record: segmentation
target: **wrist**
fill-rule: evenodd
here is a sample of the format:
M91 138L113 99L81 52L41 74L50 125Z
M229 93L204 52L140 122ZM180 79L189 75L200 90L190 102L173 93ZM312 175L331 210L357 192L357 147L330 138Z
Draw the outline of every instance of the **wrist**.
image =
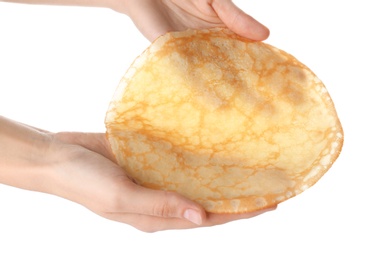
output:
M52 138L48 132L41 130L1 117L0 118L0 183L24 189L42 191L47 179L45 177L50 170L52 165L49 160L48 152Z

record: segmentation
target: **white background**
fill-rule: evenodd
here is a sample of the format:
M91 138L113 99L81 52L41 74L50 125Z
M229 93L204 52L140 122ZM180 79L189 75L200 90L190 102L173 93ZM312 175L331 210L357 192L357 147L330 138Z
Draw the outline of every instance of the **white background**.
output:
M238 221L215 227L180 231L168 231L149 234L141 232L127 225L101 218L81 206L57 197L0 185L0 259L194 259L364 259L377 259L377 215L375 210L377 197L376 178L376 95L377 43L375 39L377 20L373 0L334 1L322 0L301 1L297 0L238 0L238 5L270 28L271 35L267 42L289 52L312 69L325 84L333 99L345 132L343 152L333 166L317 184L300 195L281 204L277 210L251 219ZM126 16L106 9L70 7L40 6L0 3L0 114L28 124L52 131L105 131L103 123L108 104L120 79L131 63L149 44Z

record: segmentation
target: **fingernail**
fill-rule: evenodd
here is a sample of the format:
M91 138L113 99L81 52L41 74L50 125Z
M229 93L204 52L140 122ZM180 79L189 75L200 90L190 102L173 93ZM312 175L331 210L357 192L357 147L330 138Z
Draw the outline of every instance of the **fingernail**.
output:
M199 212L195 210L191 209L186 209L184 213L184 218L193 223L197 225L201 225L202 223L202 218Z

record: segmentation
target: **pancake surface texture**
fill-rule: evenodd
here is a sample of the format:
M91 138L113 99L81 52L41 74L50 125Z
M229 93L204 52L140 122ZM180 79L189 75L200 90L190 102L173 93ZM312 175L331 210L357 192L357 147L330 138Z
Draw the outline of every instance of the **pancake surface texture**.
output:
M118 163L140 185L151 188L175 191L201 204L208 212L223 213L249 212L273 206L300 193L317 182L331 166L340 153L343 142L343 131L331 98L322 83L311 70L287 53L262 42L253 42L238 36L226 29L209 29L167 33L159 38L135 60L119 84L106 116L107 137Z

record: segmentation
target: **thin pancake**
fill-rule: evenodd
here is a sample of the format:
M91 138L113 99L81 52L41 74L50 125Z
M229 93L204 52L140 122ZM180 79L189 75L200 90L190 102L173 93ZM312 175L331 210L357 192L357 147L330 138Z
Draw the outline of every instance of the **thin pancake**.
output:
M249 212L275 205L300 193L318 181L338 157L343 143L343 132L332 101L325 87L312 71L289 54L265 43L251 41L240 37L225 29L209 29L169 33L159 38L137 58L120 82L109 108L106 118L107 136L119 165L141 185L151 188L175 191L201 204L208 212L225 213Z

